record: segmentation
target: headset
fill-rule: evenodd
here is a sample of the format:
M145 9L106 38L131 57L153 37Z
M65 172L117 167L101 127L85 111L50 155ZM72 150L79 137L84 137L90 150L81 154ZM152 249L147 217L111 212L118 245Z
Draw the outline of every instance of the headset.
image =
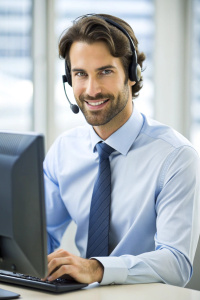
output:
M117 28L126 35L130 42L131 49L133 54L132 59L132 60L129 66L129 70L128 75L129 73L129 79L132 81L139 82L141 77L141 68L139 64L137 62L137 54L135 48L134 43L132 39L126 30L120 25L114 21L106 17L93 14L95 15L86 15L86 17L89 16L95 16L104 20L108 23L112 25ZM65 72L66 74L62 76L64 89L65 94L68 101L70 105L71 110L76 114L79 112L79 108L78 106L71 103L68 97L66 92L65 85L66 81L71 87L72 85L72 81L69 67L67 64L66 59L65 61Z

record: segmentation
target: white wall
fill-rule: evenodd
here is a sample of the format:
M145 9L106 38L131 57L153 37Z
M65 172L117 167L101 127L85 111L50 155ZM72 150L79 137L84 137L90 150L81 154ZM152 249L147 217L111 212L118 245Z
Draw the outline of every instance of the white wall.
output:
M189 110L191 97L190 98L191 58L191 43L190 39L191 33L191 11L192 1L188 0L156 0L155 3L156 7L155 22L156 31L154 60L155 64L155 118L160 121L171 126L189 138L190 112Z

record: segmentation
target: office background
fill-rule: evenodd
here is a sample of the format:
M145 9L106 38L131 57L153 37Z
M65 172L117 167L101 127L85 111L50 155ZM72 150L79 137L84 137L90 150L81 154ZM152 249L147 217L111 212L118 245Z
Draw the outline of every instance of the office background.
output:
M75 18L83 14L102 12L119 16L131 24L139 41L139 49L145 52L147 58L144 65L144 85L139 97L135 102L141 111L158 120L172 126L192 141L200 152L200 16L200 0L100 0L96 1L90 0L0 0L0 129L27 131L32 130L44 133L46 140L46 151L60 133L73 127L86 122L80 113L75 116L70 110L63 91L61 76L64 72L64 62L58 58L58 43L59 37L63 30L67 28ZM73 100L73 93L69 88L69 94Z
M58 135L64 131L86 122L81 114L75 115L70 110L64 94L61 77L64 72L64 62L58 58L58 43L59 37L63 30L70 26L72 20L83 14L92 13L106 13L118 16L126 20L132 27L139 41L139 49L145 53L147 58L144 64L144 86L135 102L141 111L158 120L173 127L189 139L196 147L200 154L200 4L200 0L74 0L0 0L0 130L35 131L45 134L46 152ZM73 93L69 87L68 92L73 103ZM71 234L69 242L65 239L68 249L71 242ZM71 250L76 253L76 249Z

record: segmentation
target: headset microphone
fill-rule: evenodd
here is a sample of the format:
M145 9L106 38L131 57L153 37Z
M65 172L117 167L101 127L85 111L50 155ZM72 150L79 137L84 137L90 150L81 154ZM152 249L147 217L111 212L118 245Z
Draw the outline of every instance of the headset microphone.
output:
M65 87L65 83L67 82L67 78L66 75L63 75L62 77L64 90L66 97L70 105L70 110L71 108L72 112L76 114L79 113L79 107L76 105L71 103L67 95Z

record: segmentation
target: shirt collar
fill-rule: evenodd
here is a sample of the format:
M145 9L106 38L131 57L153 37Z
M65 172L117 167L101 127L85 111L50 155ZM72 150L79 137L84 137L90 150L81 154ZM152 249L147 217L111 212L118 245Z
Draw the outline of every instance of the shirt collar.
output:
M143 125L143 118L141 114L136 108L134 105L133 111L131 116L126 123L110 136L105 141L107 144L119 152L124 155L128 155L127 154L131 146L132 145L139 134ZM94 153L96 146L95 148L96 144L103 140L97 135L92 126L90 127L90 131L92 146L93 151Z

